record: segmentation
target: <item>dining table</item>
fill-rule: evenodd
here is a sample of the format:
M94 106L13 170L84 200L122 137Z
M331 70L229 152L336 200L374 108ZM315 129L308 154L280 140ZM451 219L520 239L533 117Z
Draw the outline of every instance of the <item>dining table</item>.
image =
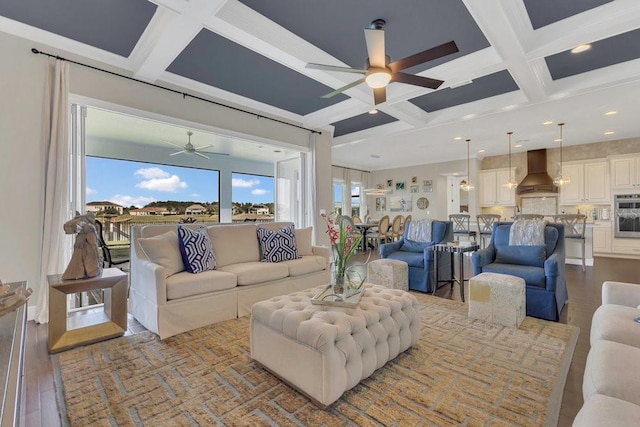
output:
M362 251L366 253L367 245L367 240L366 235L368 231L369 230L374 227L378 227L379 223L378 221L374 222L362 223L355 223L354 225L362 234L362 239L361 243Z

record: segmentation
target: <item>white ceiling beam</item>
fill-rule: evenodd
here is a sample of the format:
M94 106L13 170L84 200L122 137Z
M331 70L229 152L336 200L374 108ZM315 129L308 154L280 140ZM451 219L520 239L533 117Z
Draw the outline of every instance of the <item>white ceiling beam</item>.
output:
M513 20L521 26L525 17L518 15L513 15L514 10L506 10L503 6L503 2L499 0L486 0L482 2L478 2L471 0L463 0L470 13L491 45L495 48L498 55L503 59L505 64L518 86L526 95L528 99L534 102L540 101L546 97L543 83L533 71L529 65L524 51L517 36L517 32L512 25ZM515 13L522 13L522 10L515 10Z
M151 81L156 81L159 77L202 29L204 20L215 13L228 0L191 0L182 4L182 8L179 12L175 12L175 4L171 3L171 9L166 8L160 3L156 13L140 39L130 58L132 68L136 77Z

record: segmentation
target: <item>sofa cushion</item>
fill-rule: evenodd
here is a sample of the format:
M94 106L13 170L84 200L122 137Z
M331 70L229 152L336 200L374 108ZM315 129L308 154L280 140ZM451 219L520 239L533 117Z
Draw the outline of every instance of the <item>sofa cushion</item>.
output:
M539 267L544 267L544 263L546 258L545 245L519 246L500 246L496 248L496 257L495 262L505 264L512 264L525 265Z
M200 273L204 271L213 270L216 268L216 262L214 254L206 227L203 226L196 230L192 230L188 228L178 225L177 230L180 251L185 268L189 273Z
M156 236L144 238L139 238L138 242L147 258L152 262L165 268L165 278L185 270L179 247L177 232L173 230Z
M611 341L599 340L593 344L588 354L583 381L583 396L585 401L593 395L599 394L620 399L640 406L640 369L636 369L640 358L640 348L626 345Z
M618 399L607 396L597 394L592 396L584 402L584 404L574 419L572 426L577 427L624 426L630 426L637 425L640 418L640 406Z
M166 285L167 299L171 300L228 289L236 287L236 278L233 274L216 270L209 270L196 275L186 272L178 273L167 278Z
M298 254L294 231L294 225L292 224L275 231L259 226L257 229L257 235L260 246L261 257L261 261L268 262L279 262L289 260L294 260L298 258Z
M404 239L401 247L399 250L401 251L418 253L422 254L425 248L433 245L433 242L427 242L429 243L422 242L418 242L406 239Z
M312 244L312 238L313 228L311 227L300 229L294 229L296 244L299 256L309 256L313 255Z
M612 341L640 348L640 325L634 319L640 317L640 310L636 308L612 304L606 304L601 306L595 311L592 321L590 340L592 345L599 340L605 340Z
M208 230L214 252L216 254L217 268L223 267L227 265L260 260L259 247L256 235L256 226L253 224L240 224L236 225L218 225L209 227Z
M287 265L283 263L265 263L256 261L229 265L219 268L223 271L235 274L237 278L237 284L241 286L251 285L280 279L287 277L289 274L289 269Z
M282 264L288 265L289 272L289 276L298 276L306 274L323 270L327 268L327 258L320 256L315 256L304 256L301 258L293 260L283 261Z
M545 288L546 284L546 281L544 268L524 265L496 263L492 263L482 267L482 272L500 273L520 277L525 280L527 286L535 286Z

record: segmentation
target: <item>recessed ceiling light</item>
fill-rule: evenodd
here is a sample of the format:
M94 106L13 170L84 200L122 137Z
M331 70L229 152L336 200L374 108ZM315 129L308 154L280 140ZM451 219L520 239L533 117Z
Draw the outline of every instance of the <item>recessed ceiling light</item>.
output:
M478 150L479 153L483 153L486 151L483 149Z
M548 125L553 124L553 121L550 121L548 120L542 123L544 125Z
M559 138L555 139L554 138L554 142L561 142L561 139Z
M522 144L517 144L513 146L516 148L521 148L522 146Z
M614 134L614 131L608 131L604 132L604 135L610 135Z
M612 110L608 111L604 114L607 116L613 115L617 114L617 111L615 110Z
M588 44L583 44L578 46L577 46L571 50L572 51L570 52L575 54L584 52L590 49L592 45Z
M378 112L378 110L377 109L373 109L369 111L369 114L377 114Z
M375 158L377 159L381 157L380 155L375 154L371 154L370 157Z
M463 138L459 136L458 136L453 139L455 140L460 140Z

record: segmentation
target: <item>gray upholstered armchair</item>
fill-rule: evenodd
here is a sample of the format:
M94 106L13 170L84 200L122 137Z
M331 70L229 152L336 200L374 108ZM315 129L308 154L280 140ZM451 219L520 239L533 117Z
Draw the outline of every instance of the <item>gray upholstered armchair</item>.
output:
M380 245L380 257L404 261L408 264L409 274L409 289L425 292L432 292L434 286L438 286L434 281L434 256L435 252L429 249L432 245L453 241L453 228L451 222L433 220L431 224L431 240L427 242L423 241L415 241L407 238L411 227L411 222L406 223L402 238L398 241ZM439 264L439 280L451 280L451 263L450 254L437 253Z
M565 276L565 245L564 226L560 224L546 224L544 235L544 245L528 246L509 246L509 239L510 229L513 223L509 222L500 222L494 224L490 243L488 247L473 253L472 258L474 276L483 272L501 273L524 278L526 285L526 314L544 319L557 321L561 311L568 298Z

